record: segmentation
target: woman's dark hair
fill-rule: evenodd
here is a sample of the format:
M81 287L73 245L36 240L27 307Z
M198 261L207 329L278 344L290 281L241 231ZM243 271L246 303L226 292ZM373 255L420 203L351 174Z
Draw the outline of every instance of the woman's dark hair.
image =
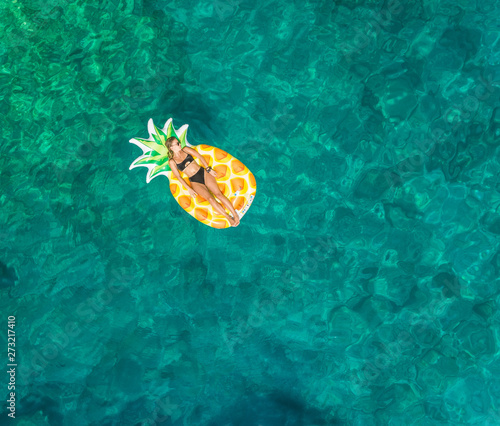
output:
M172 150L171 151L171 146L173 143L178 141L178 140L175 136L171 136L173 137L170 137L166 140L165 145L167 147L168 151L168 156L169 160L172 159L173 159L174 154Z

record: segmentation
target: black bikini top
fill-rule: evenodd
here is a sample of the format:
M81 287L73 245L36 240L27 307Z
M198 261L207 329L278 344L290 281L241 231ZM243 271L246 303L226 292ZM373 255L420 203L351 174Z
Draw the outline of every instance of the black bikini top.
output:
M176 163L178 167L182 171L186 169L190 163L194 161L194 158L190 155L192 154L187 154L186 158L180 163ZM189 162L186 164L184 163ZM175 163L175 160L174 161Z

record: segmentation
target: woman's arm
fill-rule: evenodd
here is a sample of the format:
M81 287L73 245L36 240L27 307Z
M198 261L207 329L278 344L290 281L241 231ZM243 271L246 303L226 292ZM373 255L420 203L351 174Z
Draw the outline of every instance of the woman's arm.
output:
M187 146L183 148L186 152L199 159L201 162L204 168L208 167L208 165L204 157L201 155L195 150Z
M177 166L174 161L173 159L169 160L169 165L173 173L178 180L179 180L186 190L190 191L191 189L190 187L184 180L181 176L178 170Z

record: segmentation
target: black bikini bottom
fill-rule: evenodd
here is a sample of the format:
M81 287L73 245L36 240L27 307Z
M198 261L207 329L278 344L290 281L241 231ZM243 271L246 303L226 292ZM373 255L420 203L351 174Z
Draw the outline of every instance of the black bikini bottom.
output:
M195 182L203 184L205 184L204 174L205 170L204 168L200 167L197 173L190 177L189 176L189 180L192 182Z

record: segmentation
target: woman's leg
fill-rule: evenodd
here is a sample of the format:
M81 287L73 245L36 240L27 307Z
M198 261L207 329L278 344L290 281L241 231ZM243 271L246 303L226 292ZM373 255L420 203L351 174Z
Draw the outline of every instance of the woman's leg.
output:
M209 173L205 171L205 182L207 187L221 202L232 214L235 219L237 224L240 222L239 217L232 204L225 195L221 192L219 188L216 180L214 176L210 175Z
M196 193L209 202L214 209L215 210L226 218L232 226L236 226L235 220L228 215L224 209L213 197L208 190L206 186L200 183L196 182L191 182L192 187Z

